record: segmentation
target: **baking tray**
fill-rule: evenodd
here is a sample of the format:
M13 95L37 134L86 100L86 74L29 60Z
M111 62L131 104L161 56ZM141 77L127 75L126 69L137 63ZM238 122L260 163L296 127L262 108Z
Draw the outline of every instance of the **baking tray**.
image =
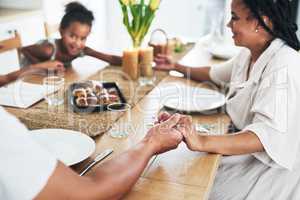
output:
M84 107L80 107L76 105L76 97L73 96L73 90L84 87L88 87L88 83L83 83L74 83L69 86L68 91L68 98L69 106L73 111L74 112L82 113L99 112L107 111L107 108L108 104L97 105ZM117 94L120 100L120 103L127 103L127 102L123 94L117 84L118 83L112 82L100 82L98 83L102 84L103 88L108 89L114 88L117 92Z

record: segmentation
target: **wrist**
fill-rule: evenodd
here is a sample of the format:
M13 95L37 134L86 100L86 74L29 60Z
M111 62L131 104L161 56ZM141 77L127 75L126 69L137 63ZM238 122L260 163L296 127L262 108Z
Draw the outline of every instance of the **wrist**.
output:
M157 152L156 153L157 149L156 144L153 142L148 138L144 138L139 144L142 148L145 153L150 157L154 156Z
M178 63L177 65L177 62L173 64L174 70L176 71L180 71L180 67Z
M198 138L196 147L196 151L205 152L207 152L208 148L207 150L207 145L208 137L204 135L199 135Z
M33 65L31 65L27 66L21 67L20 71L21 75L23 73L28 73L26 72L30 71L34 69Z
M27 70L34 69L36 68L36 64L30 64L30 65L26 67L26 66L22 68L26 68Z

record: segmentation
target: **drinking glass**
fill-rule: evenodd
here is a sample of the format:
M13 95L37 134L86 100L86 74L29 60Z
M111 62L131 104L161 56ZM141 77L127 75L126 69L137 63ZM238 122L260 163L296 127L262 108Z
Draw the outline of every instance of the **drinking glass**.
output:
M48 76L50 77L46 77L43 79L43 83L45 98L46 100L49 105L54 106L61 105L64 101L64 78L56 76Z
M128 136L130 131L131 123L131 107L129 104L125 103L111 103L113 104L109 104L107 108L110 113L109 115L111 116L111 120L118 119L112 126L111 130L109 132L110 136L116 138L124 138Z
M155 63L145 64L141 63L139 64L140 72L139 83L141 86L148 85L154 85L155 78L154 74L153 65L155 65Z

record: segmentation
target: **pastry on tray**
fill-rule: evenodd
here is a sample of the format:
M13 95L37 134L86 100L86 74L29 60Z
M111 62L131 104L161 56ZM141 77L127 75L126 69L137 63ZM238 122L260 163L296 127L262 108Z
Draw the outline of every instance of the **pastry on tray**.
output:
M73 89L72 94L75 101L76 106L81 107L88 107L101 106L108 105L108 104L121 102L117 88L113 87L109 88L105 88L102 83L95 81L87 81L82 83L78 83L76 88Z

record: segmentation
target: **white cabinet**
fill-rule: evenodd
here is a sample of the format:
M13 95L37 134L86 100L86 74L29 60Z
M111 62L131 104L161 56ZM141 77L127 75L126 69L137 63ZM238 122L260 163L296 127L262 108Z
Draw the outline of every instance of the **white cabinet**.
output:
M44 20L43 15L41 11L24 11L9 9L2 9L0 16L0 40L4 40L9 38L14 37L14 31L16 30L19 34L21 38L22 46L25 46L33 44L40 40L45 38ZM19 62L17 52L15 49L10 51L6 52L0 54L0 68L1 66L0 74L5 74L15 70L19 68Z
M37 12L36 14L28 15L29 16L16 17L7 21L1 19L0 26L0 40L3 40L4 38L9 36L9 33L14 31L15 30L20 34L22 42L22 45L25 46L36 43L38 41L45 38L44 19L42 13Z

